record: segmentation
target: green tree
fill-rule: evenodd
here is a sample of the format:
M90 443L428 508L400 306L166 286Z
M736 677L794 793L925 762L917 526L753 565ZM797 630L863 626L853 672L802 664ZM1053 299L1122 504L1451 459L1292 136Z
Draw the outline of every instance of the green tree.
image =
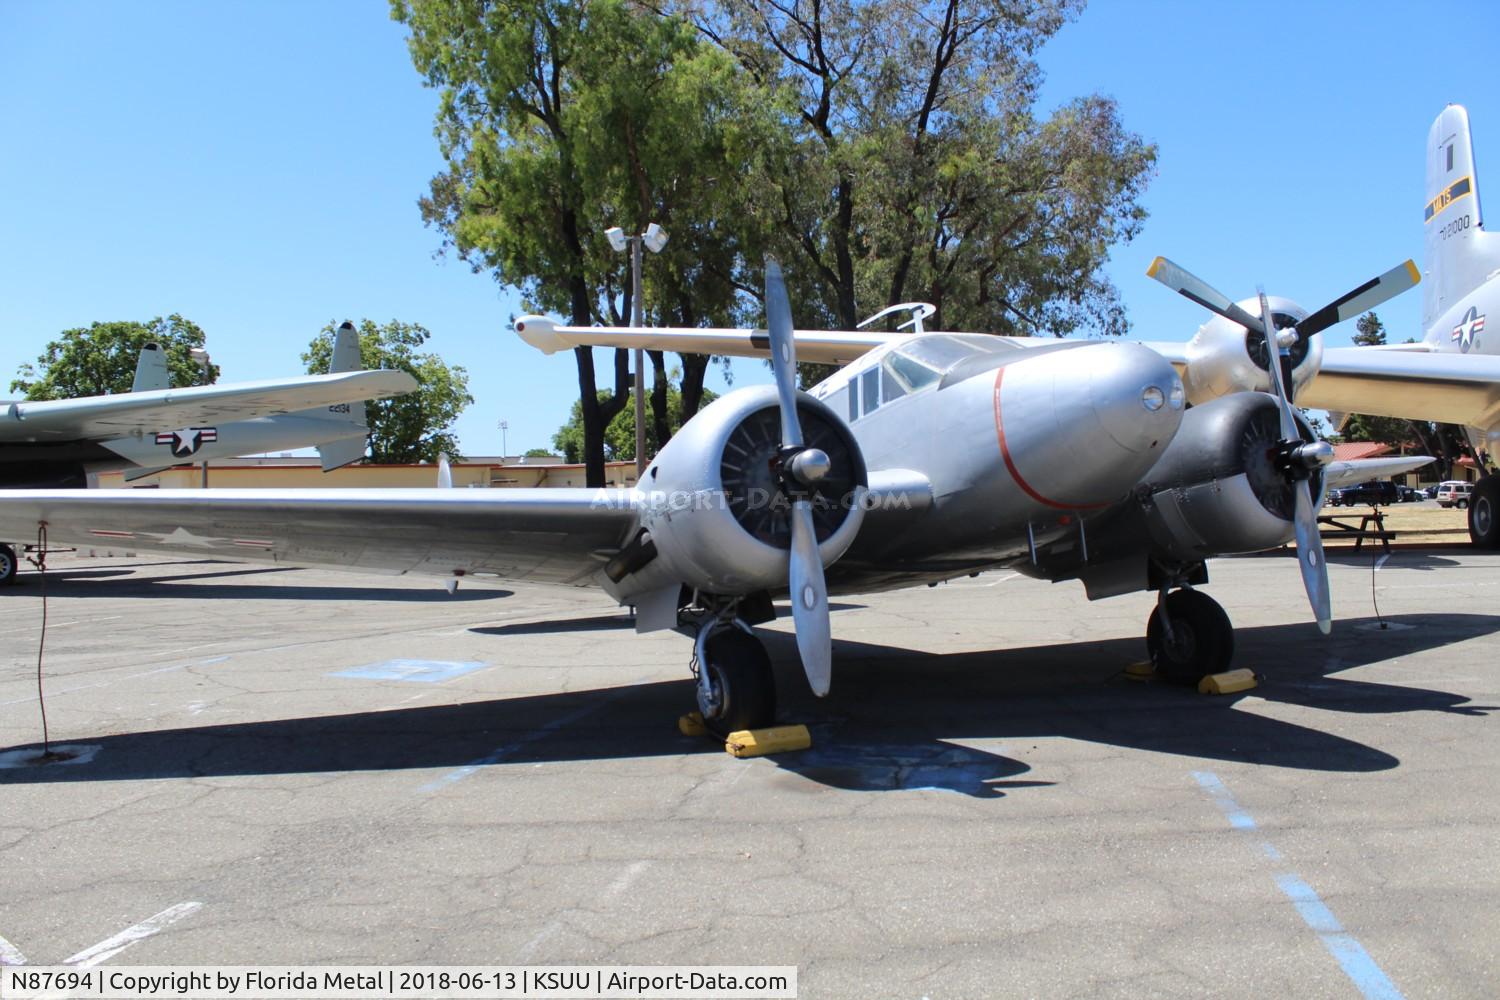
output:
M605 450L608 461L632 461L635 457L635 412L633 403L620 411L605 430ZM580 462L583 448L582 407L575 402L568 421L553 436L553 447L571 463ZM671 386L667 391L668 439L679 430L688 417L683 414L683 393L675 386ZM647 427L647 448L653 454L660 448L657 430L653 423ZM710 390L704 389L702 403L710 402L717 396Z
M643 12L622 0L392 0L392 16L410 27L409 50L419 74L441 91L435 131L449 170L435 177L420 207L427 222L443 230L446 247L504 284L520 288L532 308L561 313L577 325L628 318L628 259L611 249L602 232L615 224L634 234L656 221L673 235L667 253L646 268L647 298L656 314L687 325L726 321L737 293L730 276L735 230L714 207L730 202L737 185L728 167L733 103L726 95L736 78L732 61L701 43L689 25ZM630 387L628 351L613 354L613 390L597 389L592 350L575 350L589 483L603 484L604 429L626 404ZM684 360L690 408L697 404L707 359Z
M30 400L62 399L127 392L132 388L140 350L150 342L164 348L172 386L188 386L217 381L219 368L211 363L206 374L188 352L205 344L204 330L177 313L165 319L157 317L145 323L129 321L95 322L88 327L64 330L57 340L50 342L35 364L23 364L9 387L12 392L22 392Z
M526 458L537 458L552 457L554 452L545 448L533 448L527 450L523 457Z
M1355 345L1364 346L1384 346L1387 342L1385 328L1375 312L1370 311L1358 318L1356 322L1356 332L1351 339Z
M1029 3L869 0L824 4L789 4L776 0L664 0L664 10L681 12L746 71L769 105L786 110L788 126L750 160L743 195L771 230L759 238L788 265L798 322L848 328L870 312L909 299L926 299L939 308L932 327L1061 335L1086 326L1111 335L1128 329L1117 292L1102 270L1112 244L1135 237L1146 215L1137 202L1155 164L1156 148L1124 128L1114 101L1097 95L1079 96L1045 117L1034 110L1042 81L1035 51L1083 7L1079 0L1037 0Z
M393 320L380 326L365 318L358 323L362 367L369 369L399 369L411 374L418 382L418 389L401 396L365 403L370 434L369 461L380 463L434 462L442 451L454 462L463 460L450 426L473 399L467 389L468 380L465 368L445 363L438 354L419 351L432 336L423 326ZM309 374L326 374L330 368L335 325L331 322L316 336L302 357Z

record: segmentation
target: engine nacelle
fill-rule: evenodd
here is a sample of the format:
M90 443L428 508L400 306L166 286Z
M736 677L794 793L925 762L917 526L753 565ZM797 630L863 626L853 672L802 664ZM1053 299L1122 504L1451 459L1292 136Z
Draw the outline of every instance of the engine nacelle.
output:
M1271 388L1265 336L1216 315L1201 326L1186 348L1187 365L1183 381L1189 402L1196 406L1235 392L1250 391L1268 392ZM1315 376L1320 368L1324 349L1322 332L1305 337L1299 333L1298 341L1291 349L1293 394ZM1307 312L1291 300L1279 297L1267 297L1277 330L1293 326L1306 318ZM1259 298L1241 300L1238 305L1253 315L1260 315Z
M791 536L791 504L779 486L781 427L775 386L757 386L734 391L714 401L685 425L657 455L638 484L642 506L641 525L656 556L613 583L617 598L683 585L712 594L740 595L786 587ZM840 558L853 541L863 517L868 481L862 454L848 426L826 404L800 393L797 404L805 445L823 450L830 458L831 470L809 493L822 563L826 566Z
M1275 462L1280 435L1280 410L1275 398L1259 392L1239 392L1186 410L1177 435L1138 489L1155 551L1171 560L1197 562L1213 556L1260 551L1284 544L1294 536L1295 484L1287 480ZM1315 470L1310 483L1315 499L1321 496L1322 476ZM1303 438L1313 440L1310 430L1303 424Z

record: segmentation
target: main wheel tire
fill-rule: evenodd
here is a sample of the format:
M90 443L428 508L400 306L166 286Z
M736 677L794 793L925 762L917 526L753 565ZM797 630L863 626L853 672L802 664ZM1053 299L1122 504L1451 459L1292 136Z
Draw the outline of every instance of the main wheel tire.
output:
M1166 599L1166 609L1171 621L1173 641L1167 641L1159 610L1153 610L1148 620L1147 642L1151 660L1158 674L1172 683L1196 684L1206 675L1220 672L1227 668L1233 656L1233 627L1221 606L1211 598L1197 591L1183 589L1169 594Z
M1476 484L1470 499L1468 526L1472 543L1477 547L1491 549L1500 548L1500 475L1487 475Z
M725 628L708 639L705 650L707 662L700 664L700 669L708 671L709 680L718 697L719 711L712 718L700 703L707 727L721 735L741 730L767 727L774 723L776 708L775 681L769 658L763 645L754 637L737 628Z
M12 584L16 581L18 569L18 561L14 548L6 544L0 544L0 585L7 585Z

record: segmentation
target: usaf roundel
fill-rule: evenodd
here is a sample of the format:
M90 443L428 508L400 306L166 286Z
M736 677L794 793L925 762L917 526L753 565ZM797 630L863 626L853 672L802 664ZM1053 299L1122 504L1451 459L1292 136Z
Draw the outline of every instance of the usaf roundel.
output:
M158 432L154 438L158 445L169 445L174 457L188 457L197 452L203 444L215 442L217 438L217 429L213 427L192 427L169 432Z
M1479 343L1479 334L1484 330L1485 322L1485 315L1477 313L1477 307L1470 307L1459 324L1452 329L1451 339L1459 343L1461 352L1467 352Z

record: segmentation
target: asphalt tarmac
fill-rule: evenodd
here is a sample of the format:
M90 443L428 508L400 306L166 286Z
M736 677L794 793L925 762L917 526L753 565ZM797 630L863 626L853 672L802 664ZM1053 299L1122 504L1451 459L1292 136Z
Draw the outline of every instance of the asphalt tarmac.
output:
M603 596L585 591L464 587L453 597L431 581L148 558L55 558L49 574L44 686L51 740L75 755L70 763L30 764L40 733L35 674L42 585L33 573L0 600L0 962L158 965L524 965L528 964L797 965L802 997L1496 997L1500 981L1500 556L1448 549L1395 552L1377 573L1368 554L1332 557L1335 633L1324 639L1310 621L1294 560L1276 557L1216 561L1208 588L1238 626L1236 663L1265 675L1256 691L1220 697L1125 678L1121 668L1142 657L1149 594L1088 604L1080 588L994 573L930 589L837 600L833 694L818 702L806 692L786 621L764 631L777 664L784 718L811 726L813 749L742 761L675 728L692 703L687 640L672 633L638 637Z

